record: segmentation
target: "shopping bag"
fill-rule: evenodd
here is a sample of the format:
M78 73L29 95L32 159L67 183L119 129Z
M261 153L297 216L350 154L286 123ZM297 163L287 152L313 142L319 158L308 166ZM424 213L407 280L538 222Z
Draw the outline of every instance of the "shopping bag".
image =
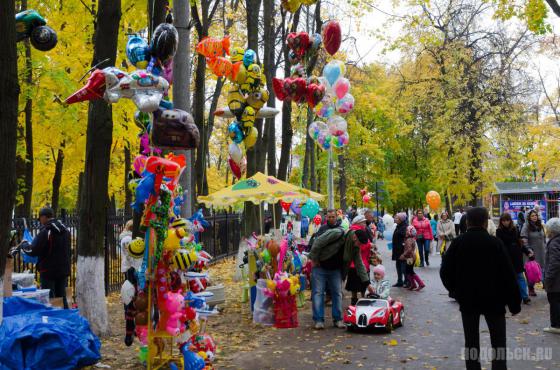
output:
M29 256L24 252L22 252L23 262L26 263L36 264L38 261L38 257ZM32 242L33 238L28 228L26 226L23 233L23 240L28 242L30 245Z
M421 266L420 265L420 256L418 248L415 248L415 262L414 266L417 267Z
M440 249L440 254L443 255L446 249L446 240L447 239L443 238L442 243Z

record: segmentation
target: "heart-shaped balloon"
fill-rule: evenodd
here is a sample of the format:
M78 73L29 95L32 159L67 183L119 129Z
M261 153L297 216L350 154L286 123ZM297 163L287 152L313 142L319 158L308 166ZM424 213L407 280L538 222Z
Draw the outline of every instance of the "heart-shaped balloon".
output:
M307 83L305 79L297 77L299 78L288 78L284 80L284 89L288 92L290 99L298 103L305 99Z
M280 101L284 101L288 96L288 93L284 87L284 80L282 79L277 78L273 78L273 89L276 96Z
M231 157L228 159L228 163L233 174L237 179L241 178L241 170L240 165L238 165Z
M311 108L313 108L322 100L325 95L326 91L326 87L323 85L318 84L314 83L312 83L307 86L307 102Z
M292 204L291 202L285 202L281 200L280 203L282 208L285 212L289 212L290 208Z
M341 114L345 114L349 113L353 110L355 102L355 100L353 96L349 93L348 93L341 99L337 100L336 104L336 108L337 112Z
M229 148L229 154L231 159L238 164L242 162L243 154L240 147L235 143L230 143Z
M360 194L362 197L367 194L367 189L365 188L361 189L360 190Z
M325 65L325 66L323 70L323 76L331 86L333 86L337 80L341 77L342 73L341 67L339 62L337 61L332 61Z
M341 27L337 20L332 20L323 25L322 32L323 43L326 51L331 55L334 55L339 50L341 43Z
M344 78L339 78L336 82L333 87L335 94L338 99L342 99L348 92L350 88L350 84L349 80L343 77Z

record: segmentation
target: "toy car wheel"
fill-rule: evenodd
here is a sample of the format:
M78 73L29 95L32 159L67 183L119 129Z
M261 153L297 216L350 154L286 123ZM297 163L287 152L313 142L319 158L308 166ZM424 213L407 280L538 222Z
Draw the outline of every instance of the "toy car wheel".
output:
M400 316L399 325L397 326L402 327L404 325L405 313L404 307L403 310L402 308L400 312Z
M347 331L352 332L356 331L355 330L355 328L351 325L346 327L347 329Z
M390 314L386 325L385 328L385 329L387 333L391 333L393 329L393 316L394 315Z
M56 46L57 42L57 35L55 31L51 28L47 26L40 26L34 28L31 33L30 38L31 43L33 47L41 51L47 51L52 49Z

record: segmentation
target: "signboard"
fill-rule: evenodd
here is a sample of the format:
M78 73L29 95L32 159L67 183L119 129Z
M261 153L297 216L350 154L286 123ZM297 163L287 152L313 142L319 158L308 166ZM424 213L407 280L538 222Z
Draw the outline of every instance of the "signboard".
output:
M531 210L538 206L541 219L544 222L546 222L546 202L543 200L504 200L502 203L502 212L509 212L513 220L517 223L517 216L523 206L526 213Z

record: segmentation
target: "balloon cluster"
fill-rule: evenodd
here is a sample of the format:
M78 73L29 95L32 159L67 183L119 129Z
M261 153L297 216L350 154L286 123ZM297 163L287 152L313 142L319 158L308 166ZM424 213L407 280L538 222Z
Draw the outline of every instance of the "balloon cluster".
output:
M360 195L361 193L363 203L367 203L366 204L371 200L372 194L368 192L366 188L364 188L360 190Z
M282 0L281 4L284 9L292 13L294 13L299 9L301 5L311 5L317 2L317 0Z

